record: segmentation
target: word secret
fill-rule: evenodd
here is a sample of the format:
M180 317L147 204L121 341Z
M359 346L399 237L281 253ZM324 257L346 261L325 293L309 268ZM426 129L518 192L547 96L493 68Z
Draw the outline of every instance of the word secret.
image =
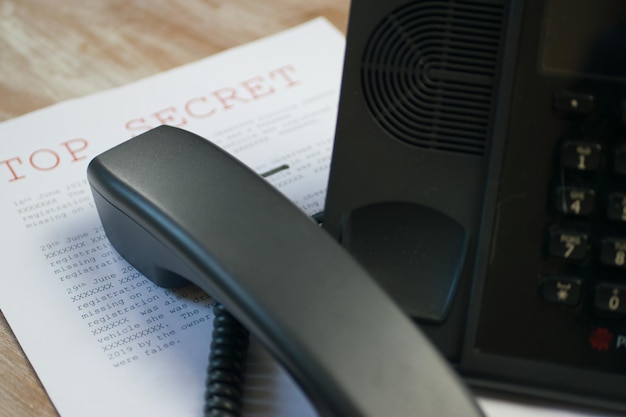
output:
M272 96L281 90L287 89L302 84L296 77L296 71L293 65L285 65L285 66L272 70L265 74L250 78L235 85L221 88L206 94L191 98L177 106L172 106L159 110L147 115L129 120L124 127L135 136L163 124L179 127L185 126L192 120L205 119L223 111L227 111L239 106Z

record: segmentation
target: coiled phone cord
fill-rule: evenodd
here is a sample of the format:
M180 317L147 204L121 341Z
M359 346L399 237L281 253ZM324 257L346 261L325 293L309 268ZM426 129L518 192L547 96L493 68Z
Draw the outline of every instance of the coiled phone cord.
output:
M214 312L214 321L205 395L205 406L204 413L205 417L241 417L242 395L245 365L249 340L249 332L218 302L213 308Z

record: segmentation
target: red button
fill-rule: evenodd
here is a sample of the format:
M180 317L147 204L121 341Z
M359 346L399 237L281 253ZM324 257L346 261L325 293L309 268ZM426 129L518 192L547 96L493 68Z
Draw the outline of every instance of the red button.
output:
M589 341L592 348L599 351L604 351L608 350L613 339L613 334L606 328L600 327L602 328L597 328L592 331L589 337Z

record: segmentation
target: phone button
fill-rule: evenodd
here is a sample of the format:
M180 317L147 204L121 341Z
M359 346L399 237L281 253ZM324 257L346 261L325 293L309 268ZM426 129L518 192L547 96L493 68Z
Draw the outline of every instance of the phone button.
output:
M577 305L580 301L581 295L582 281L580 278L570 277L545 277L543 280L541 291L544 300L553 303L572 306Z
M607 215L610 220L618 221L622 222L626 222L626 194L622 193L611 193L608 198L609 199L607 211Z
M595 191L592 189L577 187L566 186L556 188L555 203L556 210L564 214L583 216L591 214L594 208Z
M588 250L588 236L586 233L574 231L555 230L550 232L549 236L548 251L550 255L561 258L577 260L582 260L587 256Z
M602 312L624 314L626 313L626 286L607 283L601 283L596 286L596 289L594 304L595 308Z
M572 169L580 171L596 171L600 166L602 151L602 147L599 143L579 141L568 141L563 144L561 151L561 163L564 168Z
M614 163L613 169L616 174L622 175L626 175L626 145L621 145L615 149L613 164Z
M555 93L553 103L555 110L574 115L591 115L595 110L595 100L592 95L584 93L577 93L565 91Z
M600 254L600 259L602 264L621 268L626 268L626 239L614 238L606 238L602 240Z

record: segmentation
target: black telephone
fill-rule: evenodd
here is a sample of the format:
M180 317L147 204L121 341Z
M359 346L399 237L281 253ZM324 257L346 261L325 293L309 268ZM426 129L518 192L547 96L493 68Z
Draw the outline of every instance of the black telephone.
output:
M412 317L448 360L474 385L531 394L626 410L626 2L619 0L538 0L418 1L394 0L382 2L356 1L352 3L339 115L323 226L345 246ZM435 222L448 224L447 247L439 242L441 226L428 227ZM437 261L447 262L447 271Z
M190 280L214 296L250 329L294 376L323 416L480 416L480 411L437 351L471 384L626 411L626 5L620 0L526 0L356 1L352 3L338 123L323 230L252 172L204 140L179 129L161 126L98 156L89 166L89 177L98 210L110 240L131 263L157 283L170 286ZM377 314L362 320L363 306Z

